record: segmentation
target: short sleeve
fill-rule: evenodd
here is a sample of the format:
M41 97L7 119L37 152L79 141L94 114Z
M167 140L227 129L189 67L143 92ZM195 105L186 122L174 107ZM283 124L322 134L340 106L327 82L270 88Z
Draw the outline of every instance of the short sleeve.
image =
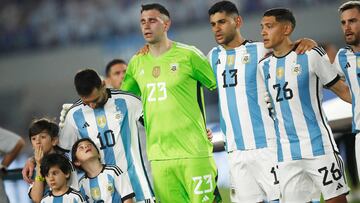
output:
M125 172L121 174L120 173L119 177L115 178L114 177L115 185L116 190L120 193L122 198L122 202L123 202L128 199L133 198L135 195L131 185L130 180L128 174L128 172Z
M191 61L193 77L197 80L203 85L210 90L212 90L216 89L216 80L215 75L207 58L203 55L201 51L195 48L191 51L190 56L190 61Z
M322 48L317 47L312 51L310 52L311 60L312 65L311 66L316 75L318 76L322 84L327 87L330 87L337 82L340 78L338 74L338 72L333 64L331 64L326 53L325 52Z
M20 136L10 131L3 128L0 128L0 152L6 154L4 153L9 153L15 146L20 139Z
M59 142L58 146L62 148L63 149L70 151L72 147L72 146L77 140L79 136L79 132L76 127L73 118L73 111L69 110L72 111L68 113L65 119L64 126L61 130L60 128L59 137Z
M138 96L141 96L141 92L137 82L136 81L134 77L134 69L135 69L133 60L131 60L128 65L128 67L123 81L120 89L124 91L126 91L134 94Z

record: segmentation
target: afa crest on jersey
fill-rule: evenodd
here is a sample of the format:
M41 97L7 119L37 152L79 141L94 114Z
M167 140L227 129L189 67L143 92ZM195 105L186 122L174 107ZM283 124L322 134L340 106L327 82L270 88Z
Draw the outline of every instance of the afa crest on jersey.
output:
M113 183L109 182L107 186L107 191L111 193L114 193L114 187Z
M247 53L243 55L242 59L242 63L245 64L249 63L250 61L250 54Z
M301 73L301 68L300 64L296 64L292 69L292 73L295 75L300 75Z
M107 120L106 122L106 117L103 115L96 117L97 125L102 128L104 128L106 126Z
M177 72L179 68L179 64L177 63L173 63L171 64L170 65L170 69L172 73L176 73Z
M91 188L91 195L92 199L96 200L100 200L101 195L100 190L100 188L98 187L94 187L96 188Z
M123 116L122 112L119 112L115 114L115 120L120 121L122 121L124 116Z
M276 74L277 78L280 79L284 76L284 67L277 67Z
M154 78L158 78L160 75L161 71L160 66L155 66L154 68L153 66L152 74Z

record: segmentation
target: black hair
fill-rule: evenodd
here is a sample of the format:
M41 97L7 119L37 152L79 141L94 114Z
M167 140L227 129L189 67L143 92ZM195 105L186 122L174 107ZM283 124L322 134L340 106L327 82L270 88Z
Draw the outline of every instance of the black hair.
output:
M140 13L144 12L142 11L152 10L156 10L160 12L160 13L166 15L169 19L170 17L170 15L168 10L162 5L158 3L154 3L150 4L145 4L141 5L141 11Z
M55 153L53 153L44 156L41 161L40 172L43 177L47 176L51 167L58 166L61 171L65 174L70 174L72 169L72 166L69 160L63 155Z
M87 69L79 71L75 76L74 81L74 82L77 93L81 96L89 96L95 88L98 89L100 89L102 85L102 81L100 77L95 70L91 69Z
M357 9L360 13L360 1L349 1L345 3L340 6L338 10L340 12L338 13L342 13L346 10L350 9L357 8Z
M235 4L229 1L222 1L215 3L208 11L209 16L210 16L218 12L225 12L227 14L234 14L239 15L239 12Z
M128 64L124 61L126 60L120 59L114 59L110 61L106 66L105 71L105 75L108 76L109 76L112 65L113 66L117 64L123 64L127 65Z
M71 157L73 164L76 160L77 162L76 154L78 146L81 142L87 141L91 143L96 149L99 154L100 154L100 152L95 143L89 138L83 138L78 140L77 140L72 147L71 153ZM82 170L81 166L76 166L74 163L74 166Z
M36 119L32 121L29 127L28 134L30 141L32 137L42 132L45 132L49 134L51 138L58 137L59 130L59 126L53 121L47 118L39 118L41 119Z
M291 10L290 10L286 8L273 8L273 9L266 10L263 16L274 16L277 22L289 22L292 24L292 28L295 29L296 23L296 21L294 16Z

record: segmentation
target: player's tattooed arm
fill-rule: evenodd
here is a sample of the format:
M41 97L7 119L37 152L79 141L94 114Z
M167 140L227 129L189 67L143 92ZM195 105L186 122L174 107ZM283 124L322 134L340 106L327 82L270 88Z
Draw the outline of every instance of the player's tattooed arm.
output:
M303 54L307 51L309 51L313 48L317 46L318 46L316 42L314 40L307 38L301 38L303 39L299 39L295 41L295 46L297 46L295 52L298 54Z

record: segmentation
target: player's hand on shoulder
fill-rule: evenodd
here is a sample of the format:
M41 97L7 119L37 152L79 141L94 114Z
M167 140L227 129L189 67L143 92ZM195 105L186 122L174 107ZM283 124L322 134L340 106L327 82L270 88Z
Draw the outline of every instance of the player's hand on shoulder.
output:
M211 129L207 128L206 127L207 137L209 141L212 141L213 136L212 133Z
M63 128L64 126L65 118L67 113L73 104L69 103L64 103L62 106L62 111L61 109L59 120L60 120L59 125L60 128Z
M265 90L264 96L264 100L266 104L267 109L268 107L270 117L274 118L274 108L272 103L271 98L268 92L266 91Z
M317 44L314 40L307 38L303 38L295 41L295 45L297 45L295 52L298 54L303 54L307 51L309 51L313 48L317 46Z
M148 53L149 51L149 46L150 45L146 44L144 46L137 51L136 55L144 55Z

